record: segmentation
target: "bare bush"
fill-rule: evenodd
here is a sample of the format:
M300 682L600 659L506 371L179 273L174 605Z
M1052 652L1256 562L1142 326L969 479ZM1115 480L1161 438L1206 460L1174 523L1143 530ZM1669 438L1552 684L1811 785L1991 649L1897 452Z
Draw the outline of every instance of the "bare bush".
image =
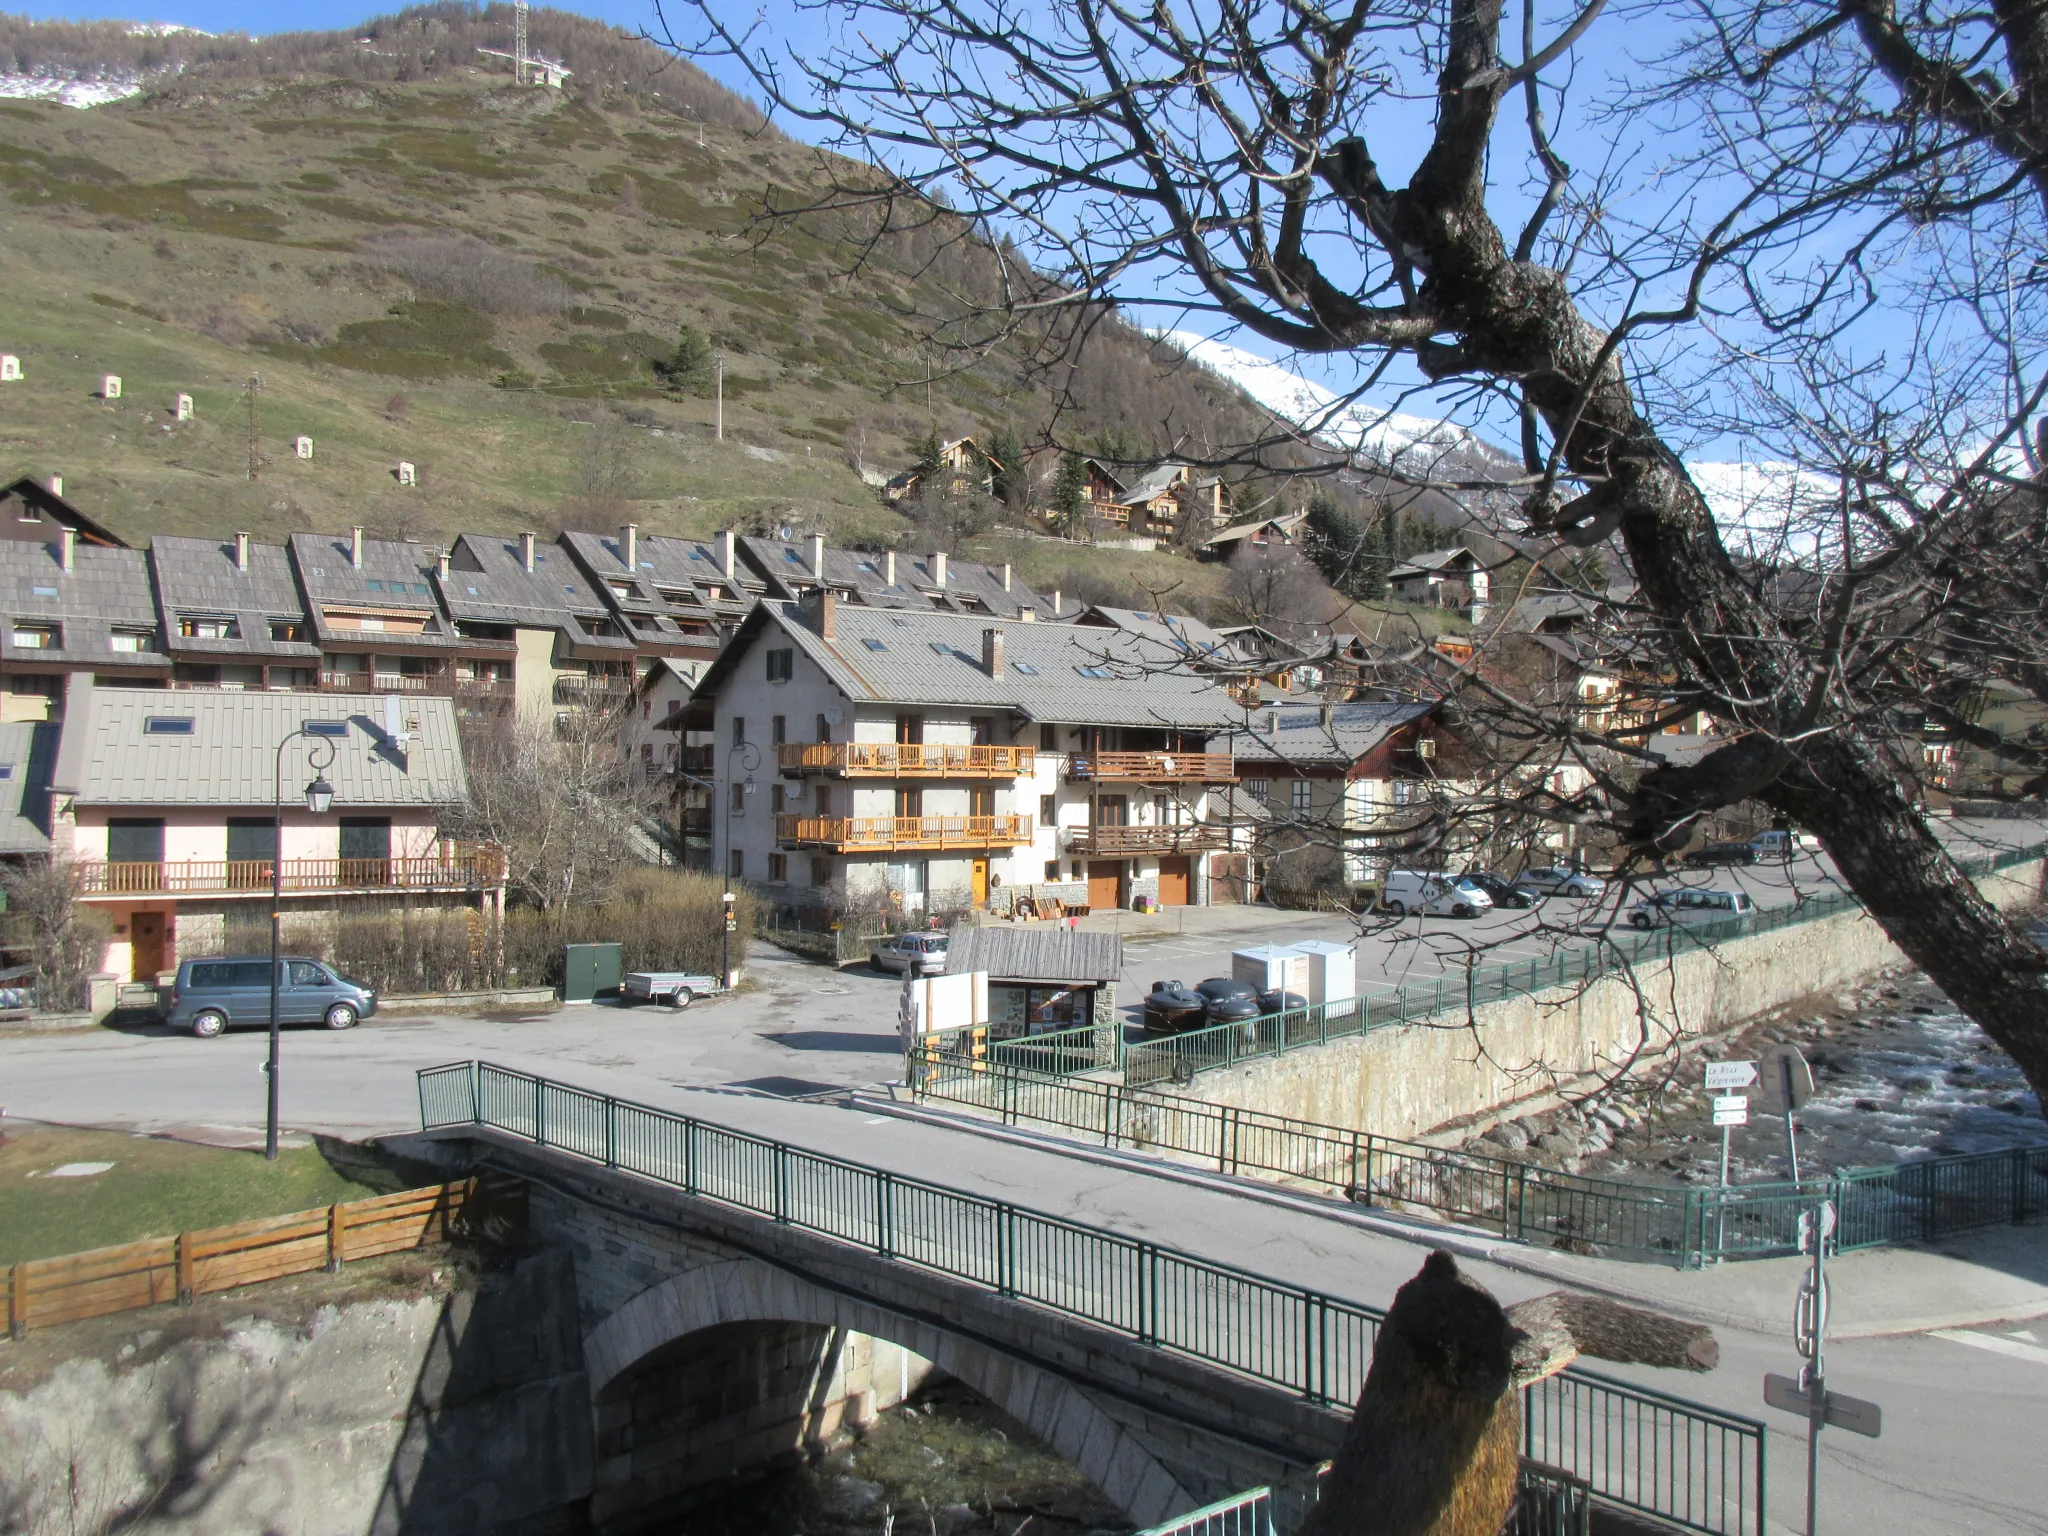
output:
M423 293L444 301L463 304L486 313L512 316L558 312L568 306L572 295L566 283L529 261L501 252L483 241L467 236L406 233L388 236L375 243L374 252L379 261Z
M41 859L0 872L0 884L7 896L5 931L10 945L25 951L36 970L36 991L39 1008L53 1012L75 1011L89 1006L89 980L99 970L112 929L104 913L77 902L69 868Z

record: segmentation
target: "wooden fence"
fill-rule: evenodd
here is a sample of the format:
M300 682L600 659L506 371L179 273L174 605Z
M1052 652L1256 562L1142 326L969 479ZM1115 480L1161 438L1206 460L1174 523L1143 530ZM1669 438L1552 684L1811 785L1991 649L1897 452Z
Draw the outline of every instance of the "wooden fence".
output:
M415 1249L446 1240L464 1225L464 1214L485 1203L515 1218L523 1208L524 1184L501 1179L484 1182L474 1178L226 1226L12 1265L6 1274L9 1336L18 1338L32 1326L43 1327L173 1301L313 1270L338 1270L344 1262Z

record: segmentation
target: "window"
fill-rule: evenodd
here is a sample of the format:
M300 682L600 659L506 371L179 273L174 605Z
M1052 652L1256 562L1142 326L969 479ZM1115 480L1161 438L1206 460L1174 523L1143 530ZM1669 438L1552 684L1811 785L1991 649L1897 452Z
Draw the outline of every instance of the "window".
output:
M767 859L768 880L772 883L787 883L787 856L781 853L770 853Z
M1028 676L1038 676L1038 669L1030 663L1018 661L1013 663L1014 670L1020 674Z
M1290 802L1292 810L1298 813L1305 813L1311 809L1311 786L1308 781L1297 779L1290 784Z
M825 743L831 741L831 730L830 723L824 714L820 713L816 718L815 727L815 741Z
M334 985L333 979L323 967L313 962L303 961L292 961L288 967L288 984L295 988L324 988Z
M5 781L12 780L14 773L14 764L0 764L0 781Z
M178 618L179 633L182 637L200 639L240 639L239 622L231 615L195 614L180 614Z
M779 747L787 741L786 717L782 715L776 715L771 718L771 744Z
M950 643L942 641L932 641L929 648L937 655L949 655L954 650Z
M1044 879L1049 882L1058 882L1061 877L1061 866L1057 859L1046 861L1044 868Z
M731 717L730 727L732 746L737 747L746 745L745 718L738 715Z
M157 735L193 735L195 728L195 716L146 716L143 723L144 734Z
M784 784L777 782L771 787L771 802L773 812L779 815L785 811L788 789Z
M305 642L305 625L296 621L280 619L271 619L268 624L270 640L277 643Z
M888 648L884 642L876 638L868 637L863 639L863 644L870 652L885 652Z
M1267 803L1269 792L1269 781L1264 779L1247 779L1245 783L1245 792L1254 801L1262 805Z
M734 849L729 851L729 876L734 879L744 879L744 850Z
M374 592L382 592L386 589L382 580L371 579L366 582L367 589ZM394 584L394 591L404 592L403 584Z
M54 625L26 624L18 623L13 626L13 645L18 649L62 649L61 627Z
M729 804L730 814L736 816L743 815L745 811L745 795L746 787L744 783L736 781L730 784L730 797Z
M140 630L126 630L116 629L110 634L109 641L110 649L115 652L128 654L153 652L155 648L155 638L153 632Z
M34 597L57 598L60 594L58 588L44 585L34 585L31 590Z
M978 746L993 746L994 725L991 717L970 717L970 744Z
M1042 723L1039 729L1039 751L1053 752L1058 750L1058 728L1056 724Z
M652 743L643 743L641 749L641 755L644 762L652 762L654 750Z
M1056 796L1047 794L1039 797L1039 818L1042 826L1050 827L1056 824Z
M114 864L162 864L164 856L164 821L159 819L113 818L108 821L108 862Z
M810 861L810 882L812 886L820 888L830 887L833 880L832 860L827 857L813 857Z
M1076 665L1075 670L1079 675L1094 679L1109 679L1112 675L1110 669L1101 665L1087 664L1085 665Z

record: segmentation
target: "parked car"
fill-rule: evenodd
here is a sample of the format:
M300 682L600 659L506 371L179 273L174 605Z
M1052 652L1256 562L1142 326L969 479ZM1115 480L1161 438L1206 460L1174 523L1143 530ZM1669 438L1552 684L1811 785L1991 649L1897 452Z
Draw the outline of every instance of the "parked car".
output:
M1634 904L1629 913L1629 923L1642 930L1658 926L1713 921L1745 916L1756 909L1748 894L1737 891L1681 888L1652 892Z
M268 1026L270 1015L271 961L266 957L185 960L177 970L164 1020L201 1038L217 1037L230 1027ZM283 957L279 960L278 1017L281 1024L320 1023L333 1030L346 1029L377 1012L376 992L342 977L325 963L306 957Z
M696 998L708 995L717 989L715 978L709 975L669 971L628 973L623 979L620 994L621 1004L629 1006L652 1002L665 1002L673 1009L686 1009Z
M1561 865L1526 869L1515 877L1515 886L1539 895L1560 895L1577 899L1599 898L1606 889L1605 880Z
M1205 1022L1206 998L1196 990L1188 988L1181 980L1155 982L1145 1000L1142 1026L1148 1033L1169 1034L1200 1028Z
M1206 1023L1213 1024L1235 1022L1257 1017L1260 1012L1257 989L1247 983L1226 977L1205 979L1195 990L1204 998Z
M1782 829L1772 829L1759 834L1751 840L1761 859L1780 861L1788 860L1796 854L1819 849L1818 839L1808 834Z
M1457 877L1441 872L1394 870L1387 874L1382 886L1380 900L1384 910L1396 916L1414 913L1425 915L1473 918L1492 907L1492 900L1482 889L1460 885Z
M1695 867L1716 866L1755 865L1761 857L1761 851L1753 841L1719 841L1706 844L1685 854L1681 861L1686 865Z
M921 975L940 974L946 969L949 941L944 933L903 933L888 939L871 950L871 964L876 969L901 974L913 963Z
M1460 888L1481 890L1495 907L1519 909L1533 906L1537 898L1532 891L1519 887L1496 875L1482 871L1469 871L1457 878Z

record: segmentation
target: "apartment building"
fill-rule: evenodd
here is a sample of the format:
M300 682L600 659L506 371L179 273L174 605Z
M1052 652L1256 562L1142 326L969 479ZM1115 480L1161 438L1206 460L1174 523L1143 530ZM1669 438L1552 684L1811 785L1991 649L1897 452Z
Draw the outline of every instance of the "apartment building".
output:
M159 635L172 667L172 687L318 690L324 662L286 546L256 543L246 532L228 541L160 535L152 539L149 554Z
M147 558L143 551L93 540L51 515L40 515L35 524L50 536L44 541L21 536L0 539L0 591L9 603L5 626L0 628L0 721L60 720L71 681L80 677L144 687L162 687L171 675L171 664L162 647Z
M561 534L559 541L612 611L621 629L643 657L709 661L753 601L767 592L751 572L741 574L732 533L710 542L641 534L637 525L627 524L613 537L574 531Z
M885 897L905 911L975 905L1007 910L1020 896L1050 894L1092 907L1125 906L1141 895L1169 904L1207 900L1207 853L1228 848L1229 828L1212 814L1212 791L1234 777L1227 738L1244 718L1225 690L1170 647L1121 631L849 604L823 589L801 604L763 602L697 687L693 717L712 731L710 830L718 865L792 905L846 905Z
M511 647L461 635L441 606L433 584L439 555L420 543L369 538L359 526L345 535L293 534L287 547L313 639L320 652L318 683L321 689L367 694L452 695L457 682L484 684L487 694L501 675L508 679Z
M1041 619L1055 617L1053 605L1041 599L1014 575L1012 567L957 560L942 552L919 555L894 551L869 552L829 549L822 536L813 536L801 543L753 537L740 541L745 560L762 578L767 598L794 602L820 587L831 588L843 602L875 607L945 611L1017 619L1029 614Z
M111 918L112 937L102 969L142 982L176 966L182 946L209 953L230 942L256 943L267 925L273 872L281 879L287 916L430 906L469 907L487 919L503 909L504 865L497 851L453 842L442 831L442 819L467 793L453 701L443 696L408 699L398 732L386 729L384 696L215 689L157 690L96 686L86 678L73 684L44 799L49 852L72 867L79 898ZM21 758L17 771L35 777L34 756L49 744L0 740L0 756ZM334 788L330 812L314 814L303 792L317 770ZM274 818L281 746L284 814L281 841ZM30 805L16 819L34 819Z

